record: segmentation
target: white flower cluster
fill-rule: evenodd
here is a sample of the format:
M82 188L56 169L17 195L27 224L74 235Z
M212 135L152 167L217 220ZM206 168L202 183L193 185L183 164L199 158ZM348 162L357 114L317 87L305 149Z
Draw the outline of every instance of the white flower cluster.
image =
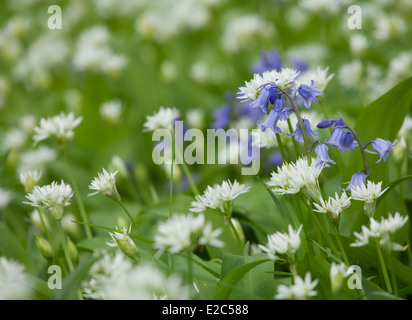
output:
M64 206L70 205L70 200L73 195L73 191L70 185L66 185L62 180L60 185L55 180L52 184L40 187L41 186L35 186L30 194L26 195L26 198L31 202L23 202L35 207L42 208L48 211L56 220L60 220L63 214Z
M95 177L91 183L89 187L89 189L94 190L96 191L90 194L89 195L89 196L101 193L106 196L116 201L120 201L121 199L116 187L115 175L119 172L117 171L113 172L115 173L111 173L107 172L103 167L103 171L102 173L98 173L98 177Z
M224 243L216 238L222 233L221 229L212 230L211 224L205 222L205 218L203 214L196 216L190 214L186 215L182 214L178 214L169 219L158 226L157 232L154 238L156 248L159 249L159 255L165 251L168 251L173 253L183 251L192 251L199 245L210 245L218 247L222 247Z
M101 259L94 263L89 272L90 279L82 283L83 294L85 298L97 300L156 300L161 299L186 300L190 298L189 288L184 286L180 278L175 275L168 277L155 267L148 264L144 264L136 266L131 263L130 260L125 260L124 256L117 254L113 256L105 253Z
M305 300L309 298L317 295L317 291L314 290L320 280L316 279L313 282L311 279L311 274L308 272L303 280L300 276L294 276L294 284L289 287L285 285L279 285L277 288L277 294L275 295L275 299L282 300Z
M338 219L342 211L347 208L351 205L351 200L350 202L351 197L348 197L345 191L344 190L339 198L339 196L335 191L335 198L331 197L329 197L327 201L324 201L322 197L319 198L320 205L315 202L313 203L316 208L316 209L312 210L318 212L322 213L326 213L330 218L334 219Z
M116 75L125 67L127 60L123 55L119 55L114 53L108 44L111 36L110 31L104 26L98 25L88 29L81 34L76 45L76 47L73 58L73 64L75 69L81 71L90 71L112 75Z
M362 226L362 233L355 232L356 241L350 245L356 247L367 245L371 237L379 240L379 245L388 251L402 251L406 249L406 247L392 241L391 237L396 231L400 229L405 225L408 220L408 216L403 217L396 211L395 215L389 214L389 218L382 218L380 222L374 219L375 218L370 218L370 227Z
M8 206L8 205L11 201L12 200L12 196L11 192L2 188L0 188L0 209L3 209Z
M264 86L276 84L280 89L286 90L291 87L298 76L299 75L299 71L289 68L282 68L279 72L275 70L265 72L261 74L254 74L254 78L248 82L246 81L244 87L239 87L238 99L243 102L250 100L254 101L258 98L261 88Z
M154 131L158 129L166 129L172 131L174 127L174 121L179 118L180 114L179 110L173 107L160 107L159 111L153 115L146 117L146 121L143 125L144 127L144 131Z
M280 195L291 194L295 194L301 191L306 195L310 197L317 202L320 196L318 178L323 168L322 166L315 166L316 162L313 158L310 166L306 158L300 158L294 163L284 164L282 167L278 168L278 172L272 172L270 181L266 184L271 188L272 188L274 193Z
M196 201L192 202L190 210L192 212L202 212L209 208L210 209L218 210L226 215L232 212L227 212L232 208L231 202L240 195L248 192L250 188L246 185L239 183L236 179L233 183L229 180L223 181L221 185L216 184L212 187L208 186L202 195L196 195Z
M0 300L23 300L30 299L32 294L32 287L33 285L30 280L29 275L25 271L24 266L17 262L10 260L5 257L0 257Z
M362 184L351 189L351 199L356 200L362 201L365 203L364 208L365 212L369 217L373 217L375 212L376 204L376 200L390 187L386 187L383 191L381 186L382 182L377 183L377 184L373 182L368 180L366 185Z
M268 242L267 246L259 245L259 248L268 254L271 259L275 261L284 259L285 257L288 262L292 264L295 262L295 255L299 248L301 244L300 233L302 229L303 225L300 226L296 232L290 224L288 227L288 233L277 232L271 235L268 235Z
M72 112L66 115L63 112L56 116L45 118L41 118L40 125L34 128L35 134L32 139L37 143L48 138L54 139L61 143L63 143L74 138L74 129L82 122L82 117L75 118L74 114Z

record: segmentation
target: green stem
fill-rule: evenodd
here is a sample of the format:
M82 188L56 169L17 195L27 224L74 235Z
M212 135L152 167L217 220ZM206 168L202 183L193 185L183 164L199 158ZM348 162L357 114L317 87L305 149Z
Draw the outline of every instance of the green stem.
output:
M375 238L375 242L379 260L381 267L385 283L388 293L392 293L392 288L390 283L388 274L387 270L381 249L378 239Z
M179 151L180 150L176 150L176 156L179 161L181 164L184 172L188 180L190 186L194 195L198 195L200 194L194 181L192 177L189 169L182 156Z
M339 236L339 233L336 227L334 226L332 226L333 232L334 230L334 235L338 244L340 250L344 261L347 266L350 266L350 264L343 246Z
M294 147L295 153L295 157L296 159L299 158L299 154L300 154L298 143L296 141L293 137L291 137L292 143ZM289 117L287 120L289 130L291 134L294 132L290 119Z
M87 223L89 222L87 216L83 201L81 197L80 192L73 174L68 158L66 149L64 149L63 152L66 165L69 176L70 179L73 186L75 195L79 209L81 216L83 222ZM86 224L84 226L87 238L92 238L92 235L90 227Z
M169 201L170 201L169 204L170 217L172 217L173 209L173 187L174 171L174 167L175 149L175 138L173 134L172 139L172 156L171 165L170 178L170 182Z
M229 225L232 230L239 245L240 252L244 251L243 250L243 244L237 231L231 219L231 217L226 217L227 221L228 221Z
M389 254L387 255L388 259L387 259L389 262L389 266L391 277L393 287L395 296L399 296L397 283L396 276L394 272L393 264L392 262L391 255Z
M287 164L287 160L288 158L286 156L285 150L284 150L282 142L279 134L275 134L276 136L277 141L279 150L280 151L283 162L286 162Z
M297 106L295 102L289 94L289 93L278 87L278 89L282 91L290 101L292 105L292 107L296 115L302 134L304 142L305 151L307 158L308 164L311 165L311 157L309 152L309 148L308 139L306 133L306 132L303 121Z
M66 240L64 232L62 227L61 220L57 220L57 223L59 228L59 232L61 239L63 249L66 261L67 264L70 272L72 272L74 268L73 269L73 264L69 254L68 252Z
M191 252L189 251L187 251L187 255L188 273L188 281L191 286L193 283L193 264L191 256Z
M143 233L136 222L135 221L128 210L127 209L122 202L123 201L115 201L121 206L123 210L128 216L131 222L135 227L139 233L142 237L144 236Z

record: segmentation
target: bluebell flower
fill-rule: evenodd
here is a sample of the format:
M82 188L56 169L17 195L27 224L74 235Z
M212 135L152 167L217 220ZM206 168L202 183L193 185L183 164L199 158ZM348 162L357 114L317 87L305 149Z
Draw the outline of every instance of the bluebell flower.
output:
M273 104L277 96L277 91L276 87L270 87L268 88L264 87L262 88L259 95L257 99L250 103L250 107L253 108L258 108L262 110L262 112L267 113L267 111L269 103Z
M268 71L274 70L274 69L278 71L280 70L282 65L281 60L276 50L272 49L269 52L265 53L266 52L261 52L261 60L253 65L253 73L262 73Z
M341 151L348 151L346 150L354 151L354 147L358 146L358 142L355 139L354 135L349 131L345 131L344 128L339 126L333 129L331 137L328 141L324 141L333 147L336 148Z
M334 125L334 128L340 127L343 128L348 128L346 124L345 125L344 120L342 117L336 120L334 119L327 119L322 121L318 123L317 127L322 129L325 128L332 127L330 126Z
M363 173L362 172L361 174L362 170L352 175L351 180L347 188L343 189L348 191L351 190L353 188L360 188L361 186L366 184L366 181L367 175Z
M379 154L380 158L376 163L379 163L382 159L386 161L393 147L395 147L397 143L396 139L394 143L390 142L392 141L381 139L382 138L378 138L366 144L364 148L365 150L366 151L370 153L370 151L366 150L366 148L370 143L372 144L372 148L375 152Z
M305 84L301 84L297 90L298 94L303 98L305 107L310 109L311 101L317 101L317 100L316 96L321 95L323 94L321 90L315 87L315 83L312 79L310 86Z
M307 119L304 118L302 119L307 138L308 137L311 136L319 136L320 134L312 131L310 123ZM289 136L295 136L295 140L298 142L304 141L303 140L303 135L298 121L296 124L296 128L294 132L290 134L286 134Z
M230 120L230 113L231 109L229 105L223 105L223 106L217 109L213 112L214 121L212 125L213 130L214 129L221 129L225 128L228 124Z
M261 128L263 132L268 128L270 128L274 133L278 133L279 134L283 132L281 130L278 126L277 128L277 123L282 115L282 110L276 110L276 108L273 108L269 113L268 117L267 118L264 123L260 123L262 122L258 121L257 124L262 127Z
M317 155L317 161L315 165L316 166L323 166L327 163L335 164L335 162L331 160L328 154L328 148L325 144L321 143L319 143L315 150L315 151Z
M289 117L293 109L288 107L287 106L286 102L285 102L283 94L281 94L275 99L274 104L274 108L278 113L279 111L279 120L287 120Z
M278 166L283 164L283 160L280 152L278 151L276 151L272 153L266 161L265 164L265 168L268 169L273 169L274 166Z

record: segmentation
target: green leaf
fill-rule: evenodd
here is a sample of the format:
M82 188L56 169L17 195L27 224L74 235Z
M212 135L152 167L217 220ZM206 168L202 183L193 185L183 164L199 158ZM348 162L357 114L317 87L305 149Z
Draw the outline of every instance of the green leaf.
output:
M265 263L268 263L265 268L262 268L250 276L251 277L245 280L242 287L247 289L246 291L249 295L260 294L259 298L263 295L270 289L270 294L272 294L273 286L273 276L267 272L273 270L273 262L268 259L261 259L247 263L248 260L259 258L257 257L248 257L232 255L227 254L224 258L222 264L222 279L212 298L215 300L227 300L235 287L238 289L237 284L246 274L256 267ZM271 269L267 269L270 265Z
M86 276L89 270L93 264L97 259L97 257L93 257L83 261L67 276L64 279L62 285L62 289L56 290L55 291L53 296L53 300L75 300L79 298L80 291L80 285L83 280Z
M6 225L0 222L0 253L4 256L10 259L13 259L25 265L28 272L33 274L35 270L34 264L33 263L32 258L28 253L23 247L16 236L8 229Z
M388 188L377 200L377 204L379 204L388 193L399 184L404 181L408 179L412 179L412 175L408 175L408 176L403 177L396 180L391 183L387 186ZM384 189L383 187L382 189Z

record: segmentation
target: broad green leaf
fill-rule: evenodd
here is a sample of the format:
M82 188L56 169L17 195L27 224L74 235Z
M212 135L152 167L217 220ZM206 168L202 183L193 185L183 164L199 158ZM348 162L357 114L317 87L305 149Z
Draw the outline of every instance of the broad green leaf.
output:
M242 299L255 299L269 298L272 296L273 284L273 276L268 272L273 271L273 262L268 259L262 259L251 261L253 259L258 259L260 257L246 257L226 254L222 262L222 279L214 294L212 299L217 300L228 300L234 290L241 293L243 292L247 293L242 295ZM237 286L237 284L242 280L243 282ZM261 265L261 268L256 268ZM247 274L250 277L246 277ZM231 299L235 299L232 296Z
M80 293L80 285L83 280L86 276L89 270L97 258L93 257L80 262L72 272L63 279L62 285L62 289L55 290L53 297L54 300L75 300L79 299Z

